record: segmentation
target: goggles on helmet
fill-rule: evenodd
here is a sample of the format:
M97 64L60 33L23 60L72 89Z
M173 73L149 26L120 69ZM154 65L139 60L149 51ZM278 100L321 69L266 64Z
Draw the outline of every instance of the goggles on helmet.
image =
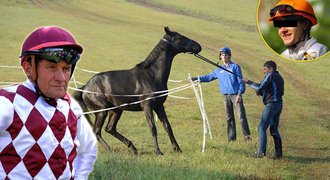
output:
M275 8L271 9L270 14L271 17L274 17L278 11L281 14L290 14L294 15L297 12L303 13L313 17L315 18L315 16L307 12L294 9L292 6L288 5L281 5L277 6Z
M67 48L43 48L45 49L35 50L29 50L21 54L23 55L19 56L22 57L28 55L34 55L46 60L50 62L57 63L63 60L67 62L69 64L74 64L80 59L80 55L79 51L73 49Z

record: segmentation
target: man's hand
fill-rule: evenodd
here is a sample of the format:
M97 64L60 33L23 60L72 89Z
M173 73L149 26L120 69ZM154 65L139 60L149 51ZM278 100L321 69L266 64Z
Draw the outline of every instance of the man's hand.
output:
M237 95L236 97L236 101L234 102L239 103L242 101L242 96L241 95Z
M248 83L250 80L246 78L243 78L242 80L243 82L248 84Z
M256 91L256 95L259 96L263 95L262 94L262 91Z
M194 81L198 80L198 77L191 77L191 80Z

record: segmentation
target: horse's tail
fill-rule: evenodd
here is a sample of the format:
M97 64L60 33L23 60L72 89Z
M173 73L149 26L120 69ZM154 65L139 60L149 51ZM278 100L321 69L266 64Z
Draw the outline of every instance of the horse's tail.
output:
M87 112L88 110L88 108L84 101L82 97L83 91L79 91L82 90L83 90L85 86L84 84L83 86L79 88L81 90L76 90L72 93L72 97L78 102L83 111L83 112ZM90 121L90 116L89 114L85 114L86 119L88 120L89 124L93 126L93 124L91 120Z

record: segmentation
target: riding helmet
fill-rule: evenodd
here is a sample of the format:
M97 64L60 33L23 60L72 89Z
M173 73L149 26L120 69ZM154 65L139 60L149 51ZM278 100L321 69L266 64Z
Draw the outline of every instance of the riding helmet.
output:
M295 16L299 16L307 19L311 22L313 26L317 24L317 19L315 16L315 14L313 8L310 3L306 0L280 0L272 10L271 9L269 21L277 20L281 20L284 17ZM280 7L281 8L284 8L281 13Z
M231 55L231 51L229 47L222 47L223 48L220 48L219 52L220 56L222 54L227 54Z
M46 27L41 27L33 31L25 40L22 46L21 57L21 64L26 60L26 56L22 55L27 51L36 50L44 49L42 48L59 47L69 47L76 50L81 54L83 50L82 46L77 43L73 36L68 31L56 26L44 26Z

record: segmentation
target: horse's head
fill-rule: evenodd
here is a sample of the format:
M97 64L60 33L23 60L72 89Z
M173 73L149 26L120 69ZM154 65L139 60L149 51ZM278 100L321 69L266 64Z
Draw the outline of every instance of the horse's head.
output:
M164 29L166 33L163 38L166 41L174 48L177 53L181 53L181 52L185 53L187 52L195 54L199 53L202 49L199 43L180 34L176 32L172 31L167 27L164 28Z

